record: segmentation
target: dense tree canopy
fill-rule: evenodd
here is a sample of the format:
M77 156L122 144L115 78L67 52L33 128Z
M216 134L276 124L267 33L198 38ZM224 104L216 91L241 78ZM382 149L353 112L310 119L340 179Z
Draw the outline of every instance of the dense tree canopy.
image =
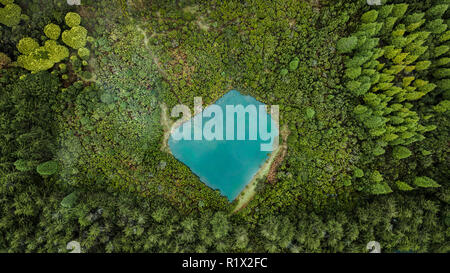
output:
M411 1L385 1L379 6L369 6L366 1L249 1L98 1L86 0L80 5L68 5L58 0L49 0L45 8L36 0L0 0L0 216L0 252L67 252L67 242L79 241L83 252L367 252L368 241L379 241L383 251L448 252L449 202L449 182L450 32L447 28L450 0ZM212 103L231 89L236 89L267 104L280 106L281 144L287 148L278 155L269 174L258 180L253 198L239 210L216 190L211 189L167 151L165 136L166 109L181 103L193 106L194 97L202 97L204 104Z

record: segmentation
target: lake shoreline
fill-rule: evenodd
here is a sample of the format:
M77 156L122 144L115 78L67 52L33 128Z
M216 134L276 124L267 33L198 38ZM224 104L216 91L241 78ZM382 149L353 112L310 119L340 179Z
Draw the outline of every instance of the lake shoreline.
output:
M287 126L282 130L278 129L279 133L277 137L279 141L277 147L273 150L265 161L258 169L244 188L233 200L229 200L230 204L237 202L232 211L233 213L237 212L246 206L254 196L256 193L256 188L258 180L263 178L268 175L272 168L273 164L285 148L286 143L285 142L286 136L283 135L287 130ZM184 123L203 111L208 107L216 103L214 102L203 107L202 111L198 112L199 109L195 109L194 115L190 117L184 116L180 119L176 121L172 121L170 118L170 114L166 105L161 103L161 125L163 126L164 132L163 142L161 146L161 150L174 156L169 146L169 139L174 130ZM205 182L201 181L200 177L193 172L191 168L188 167L194 175L196 175L202 183L209 187ZM268 107L266 104L266 111L269 115ZM280 143L280 139L283 139L283 143ZM279 129L279 122L277 122L278 127Z
M279 143L278 147L273 151L271 153L268 159L264 163L258 170L250 181L246 186L235 199L237 203L232 212L235 213L242 209L246 207L246 206L256 194L256 187L258 183L258 180L263 178L268 175L271 170L272 166L275 162L278 156L283 154L283 150L287 150L287 144L285 140L289 134L288 130L286 125L284 128L278 132L280 132L278 137L282 136L283 143Z

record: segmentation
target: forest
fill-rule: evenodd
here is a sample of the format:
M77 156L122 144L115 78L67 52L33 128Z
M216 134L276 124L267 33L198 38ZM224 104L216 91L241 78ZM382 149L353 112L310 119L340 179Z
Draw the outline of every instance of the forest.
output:
M161 253L184 252L207 253L211 252L302 253L370 252L366 247L369 241L380 242L382 252L431 252L448 253L450 249L449 163L450 141L450 0L382 0L380 5L369 5L367 0L210 0L114 0L108 1L82 0L80 5L58 0L0 0L0 253L70 252L69 241L79 242L82 253L141 252ZM164 149L163 108L183 104L193 107L194 97L203 97L203 104L210 104L233 88L266 104L280 106L280 126L288 132L282 142L287 148L273 176L257 180L256 195L242 208L235 211L236 201L231 202L218 191L207 186L183 164Z

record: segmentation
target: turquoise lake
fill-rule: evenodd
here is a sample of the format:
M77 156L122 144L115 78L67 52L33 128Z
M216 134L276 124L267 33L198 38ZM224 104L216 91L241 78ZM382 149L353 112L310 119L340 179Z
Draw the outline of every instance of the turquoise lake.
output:
M214 103L222 109L223 113L223 140L206 140L203 136L203 140L194 140L194 133L192 120L201 118L204 127L206 123L214 117L213 113L210 118L201 115L212 106L205 107L202 112L193 117L175 130L170 137L168 143L172 153L177 159L189 167L193 173L197 175L201 181L213 189L217 189L230 200L234 200L251 180L270 155L270 151L261 151L261 144L266 144L273 145L273 141L269 140L263 140L258 129L257 138L250 141L249 124L256 124L259 129L260 114L266 115L267 119L267 131L272 133L274 136L278 136L278 128L273 126L274 122L270 115L265 111L258 111L257 116L248 114L245 115L245 140L237 140L237 130L243 128L238 126L237 115L234 115L234 140L226 140L226 132L231 130L232 127L227 128L226 123L226 105L241 105L245 107L249 105L254 105L258 110L260 105L265 105L250 96L245 96L235 90L231 90ZM181 134L187 127L191 132L191 140L183 139L179 140L173 135L177 132Z

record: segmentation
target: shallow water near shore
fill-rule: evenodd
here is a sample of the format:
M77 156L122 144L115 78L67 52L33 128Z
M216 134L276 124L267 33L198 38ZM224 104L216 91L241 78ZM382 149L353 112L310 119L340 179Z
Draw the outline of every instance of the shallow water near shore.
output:
M251 180L270 155L270 152L265 151L261 151L261 144L266 143L270 143L270 140L263 141L260 136L259 129L256 140L249 140L249 124L254 123L259 124L259 114L267 115L267 125L269 133L273 130L273 134L278 136L279 132L277 126L271 126L271 116L265 110L262 114L258 111L256 117L248 114L245 115L245 140L236 140L238 124L236 114L234 117L234 124L235 140L225 140L225 137L227 129L225 125L226 115L226 105L242 105L245 107L249 105L255 105L256 109L261 105L265 105L250 96L245 96L235 90L231 90L218 100L214 104L220 107L224 113L223 140L193 140L193 130L191 130L191 140L176 140L173 131L168 142L171 151L174 156L190 168L192 172L198 176L200 180L213 189L217 189L230 200L234 200ZM202 117L203 122L203 126L212 117ZM180 126L177 130L183 131ZM207 106L204 111L212 106ZM203 112L196 115L197 116L202 114ZM194 118L187 122L191 122Z

